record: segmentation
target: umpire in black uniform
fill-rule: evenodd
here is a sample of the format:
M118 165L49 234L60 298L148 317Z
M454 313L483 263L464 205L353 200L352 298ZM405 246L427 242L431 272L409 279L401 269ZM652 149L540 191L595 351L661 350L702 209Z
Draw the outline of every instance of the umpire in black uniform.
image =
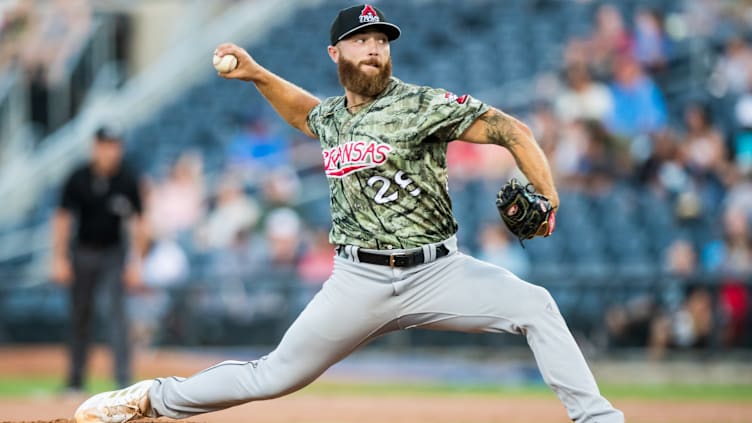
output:
M137 177L123 165L123 148L120 134L111 127L101 127L96 132L90 161L74 171L65 182L59 206L53 218L53 245L52 278L56 283L70 288L71 308L70 369L68 377L68 389L82 391L93 315L102 306L106 307L105 329L114 354L116 383L121 387L128 386L131 376L129 331L125 307L126 286L135 287L141 284L140 260L142 248L142 201ZM96 299L102 297L106 302L95 307Z

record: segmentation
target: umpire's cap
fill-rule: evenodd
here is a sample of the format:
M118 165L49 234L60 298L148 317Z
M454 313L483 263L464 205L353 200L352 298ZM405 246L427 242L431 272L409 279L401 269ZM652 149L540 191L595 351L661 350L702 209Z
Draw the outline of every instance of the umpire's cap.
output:
M330 35L331 45L335 45L339 41L361 29L369 27L383 32L391 42L396 39L401 35L400 28L392 23L387 22L383 13L372 5L366 4L362 4L340 10L331 26Z
M112 124L103 125L98 128L95 133L95 138L97 142L118 142L122 141L122 133L116 125Z

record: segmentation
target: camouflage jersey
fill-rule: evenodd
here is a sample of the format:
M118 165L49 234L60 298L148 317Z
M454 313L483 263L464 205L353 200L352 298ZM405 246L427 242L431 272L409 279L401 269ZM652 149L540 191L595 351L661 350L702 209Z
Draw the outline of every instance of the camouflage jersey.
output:
M447 183L446 150L448 142L457 138L481 115L489 109L487 105L466 95L458 96L444 90L408 84L393 77L387 88L371 103L354 114L345 109L345 96L328 98L312 109L308 116L308 126L321 142L326 175L328 179L333 226L329 240L336 245L352 245L375 249L411 248L444 240L457 233L457 225L452 212Z

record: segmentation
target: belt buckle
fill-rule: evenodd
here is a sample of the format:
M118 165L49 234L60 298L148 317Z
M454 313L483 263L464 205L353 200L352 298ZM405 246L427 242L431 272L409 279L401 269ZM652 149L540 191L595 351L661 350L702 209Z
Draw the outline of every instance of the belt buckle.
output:
M392 269L393 268L395 267L395 255L390 255L389 258L389 265Z

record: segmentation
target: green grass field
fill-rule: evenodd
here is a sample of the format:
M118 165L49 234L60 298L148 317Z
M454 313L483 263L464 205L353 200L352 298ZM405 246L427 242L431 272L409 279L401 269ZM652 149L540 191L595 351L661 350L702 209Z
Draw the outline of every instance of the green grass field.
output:
M342 383L322 381L305 388L303 392L321 395L352 395L385 396L410 394L427 396L458 395L501 395L509 397L554 397L553 393L544 385L503 386L493 385L439 384L415 383L400 384L388 383ZM636 399L662 401L668 400L683 401L752 401L752 384L742 385L612 385L604 384L600 387L607 397L615 399ZM58 394L63 391L63 381L57 378L45 377L0 376L0 397L13 397L46 396ZM105 380L93 380L86 389L91 393L114 389L112 382Z

